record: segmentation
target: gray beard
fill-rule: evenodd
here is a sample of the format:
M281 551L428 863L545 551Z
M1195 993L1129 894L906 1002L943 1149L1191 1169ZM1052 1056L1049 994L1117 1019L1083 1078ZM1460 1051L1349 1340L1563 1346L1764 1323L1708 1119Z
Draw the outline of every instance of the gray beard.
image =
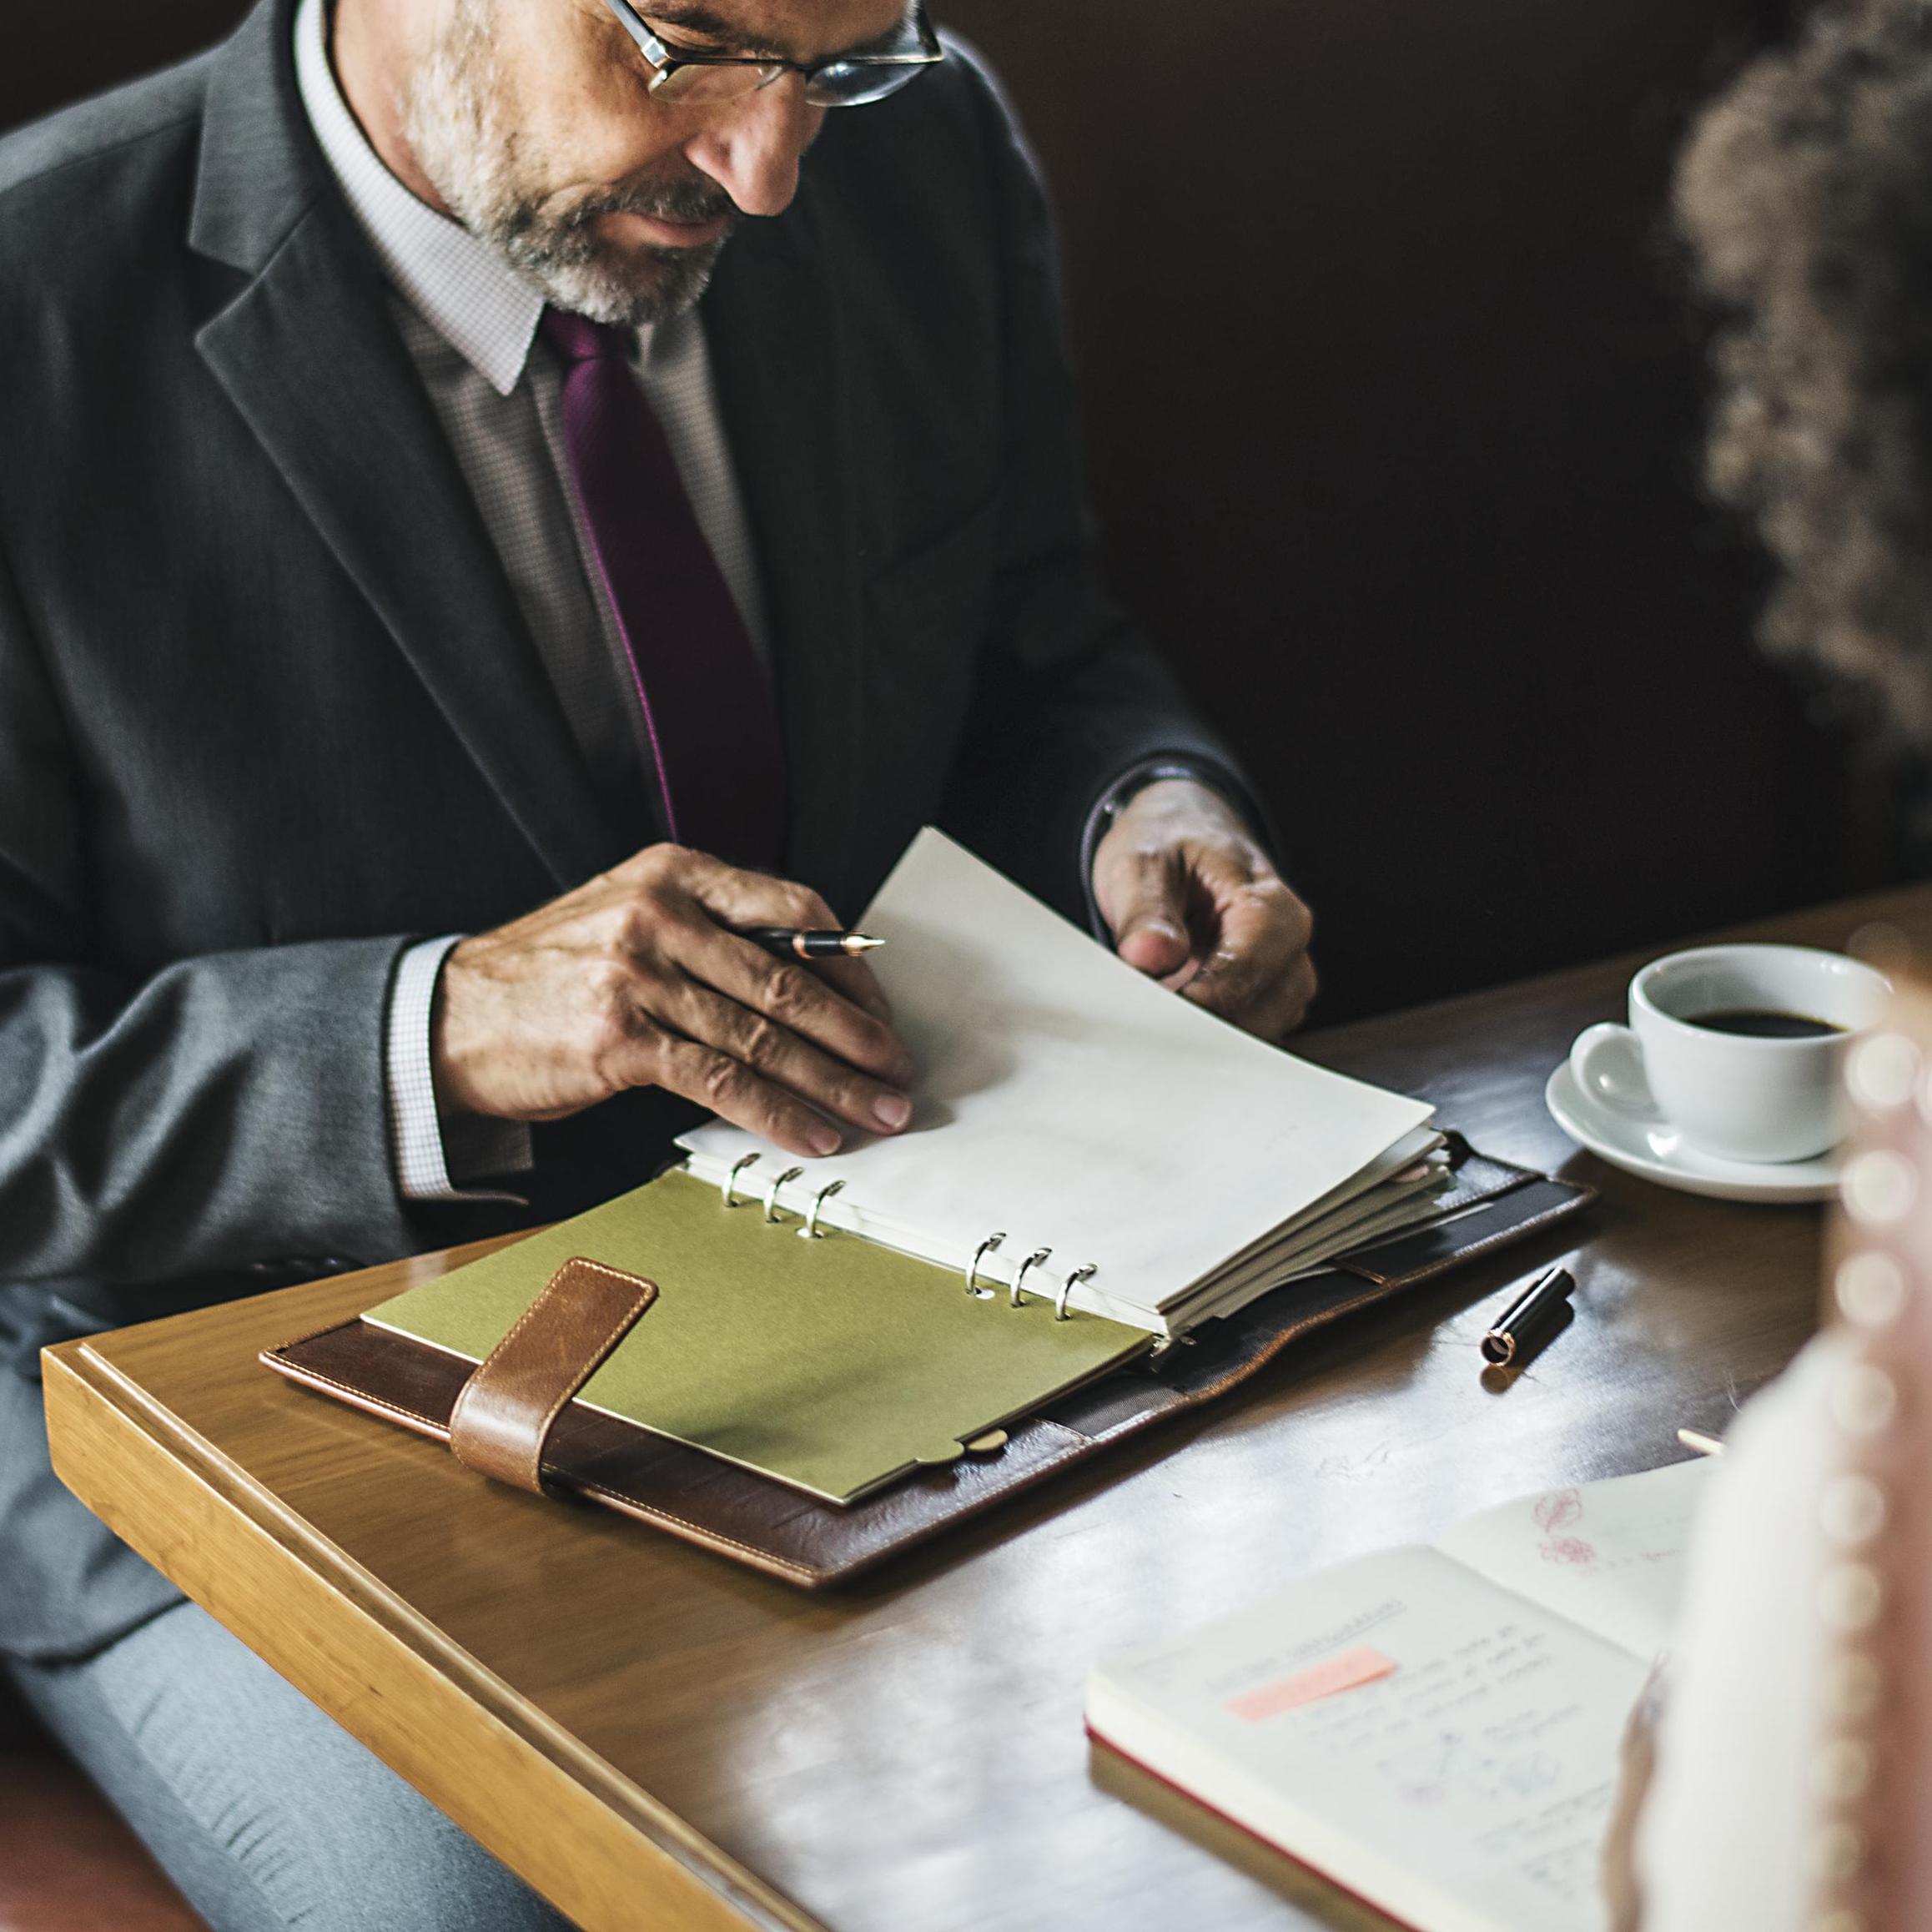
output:
M459 220L557 307L606 325L639 329L690 309L702 294L727 234L700 247L615 250L599 239L595 224L606 213L631 213L677 221L701 222L732 211L728 196L700 174L563 197L544 194L526 175L524 144L503 107L507 88L496 66L489 28L495 0L459 0L446 30L401 92L402 124L420 168Z

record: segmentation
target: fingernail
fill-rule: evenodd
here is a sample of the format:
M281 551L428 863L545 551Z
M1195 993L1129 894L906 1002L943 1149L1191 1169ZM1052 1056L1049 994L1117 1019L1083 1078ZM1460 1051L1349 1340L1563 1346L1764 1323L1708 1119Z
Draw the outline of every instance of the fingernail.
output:
M895 1131L903 1127L911 1118L912 1106L908 1099L902 1094L888 1094L875 1100L873 1110L876 1118L889 1130Z
M820 1155L828 1155L838 1152L842 1144L840 1135L828 1124L822 1123L809 1129L807 1136L815 1153Z

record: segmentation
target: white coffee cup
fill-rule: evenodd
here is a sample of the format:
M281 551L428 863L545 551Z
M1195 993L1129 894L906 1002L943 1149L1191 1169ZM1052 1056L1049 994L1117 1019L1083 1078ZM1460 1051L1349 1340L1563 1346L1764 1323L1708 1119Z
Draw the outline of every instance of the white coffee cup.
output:
M1842 955L1795 945L1735 944L1701 948L1664 956L1643 968L1630 983L1628 1027L1600 1024L1581 1034L1570 1051L1571 1072L1584 1092L1601 1104L1637 1116L1660 1113L1695 1148L1730 1160L1779 1164L1814 1158L1836 1145L1846 1130L1840 1069L1854 1034L1876 1022L1891 989L1876 969ZM1804 1037L1765 1037L1698 1024L1699 1018L1742 1013L1783 1014L1819 1023L1834 1029Z

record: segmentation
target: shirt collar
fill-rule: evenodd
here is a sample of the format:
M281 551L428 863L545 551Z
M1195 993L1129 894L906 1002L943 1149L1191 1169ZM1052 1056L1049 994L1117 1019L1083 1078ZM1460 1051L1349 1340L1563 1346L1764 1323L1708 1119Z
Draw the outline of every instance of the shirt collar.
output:
M295 26L295 62L299 95L320 147L358 222L394 284L425 319L501 395L509 395L521 376L546 302L542 294L461 224L426 206L395 177L375 152L341 94L327 53L325 0L300 0Z

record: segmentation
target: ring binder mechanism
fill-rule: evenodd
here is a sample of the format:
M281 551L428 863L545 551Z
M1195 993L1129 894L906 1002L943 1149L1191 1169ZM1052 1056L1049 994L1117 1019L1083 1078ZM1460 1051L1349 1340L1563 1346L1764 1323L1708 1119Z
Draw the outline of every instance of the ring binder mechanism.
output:
M1097 1264L1087 1263L1072 1270L1066 1276L1054 1304L1054 1318L1058 1321L1069 1320L1068 1303L1074 1289L1080 1282L1092 1277L1097 1271Z
M992 1235L980 1243L975 1250L967 1271L965 1285L967 1293L977 1299L991 1299L995 1291L991 1286L981 1287L978 1282L978 1273L982 1260L988 1253L998 1248L1007 1237L1004 1230Z
M763 1219L767 1223L776 1222L778 1218L777 1196L781 1189L792 1181L802 1177L805 1170L802 1166L794 1166L782 1172L774 1178L766 1193Z
M844 1179L838 1179L820 1188L814 1195L803 1226L797 1231L800 1239L819 1240L823 1238L818 1227L820 1211L826 1199L841 1191L846 1185Z
M1051 1247L1037 1249L1021 1263L1012 1280L1009 1290L1010 1306L1016 1309L1023 1306L1023 1289L1028 1273L1049 1259L1052 1253Z
M1004 1229L990 1235L976 1246L965 1272L965 1293L979 1301L994 1298L998 1285L980 1276L983 1263L1009 1237ZM817 1189L802 1215L802 1224L796 1231L800 1239L823 1240L826 1232L819 1225L824 1202L846 1188L847 1181L842 1176ZM1020 1264L1008 1286L1010 1306L1022 1307L1028 1295L1044 1300L1038 1291L1024 1289L1027 1275L1049 1260L1054 1250L1048 1246L1034 1250ZM1075 1289L1098 1272L1097 1264L1088 1263L1070 1270L1053 1296L1054 1319L1063 1321L1071 1319L1070 1299ZM795 1165L779 1172L767 1187L762 1198L764 1221L775 1224L781 1219L781 1190L804 1176L805 1168ZM739 1205L738 1177L762 1160L762 1154L753 1150L734 1161L721 1185L722 1204L727 1210Z

